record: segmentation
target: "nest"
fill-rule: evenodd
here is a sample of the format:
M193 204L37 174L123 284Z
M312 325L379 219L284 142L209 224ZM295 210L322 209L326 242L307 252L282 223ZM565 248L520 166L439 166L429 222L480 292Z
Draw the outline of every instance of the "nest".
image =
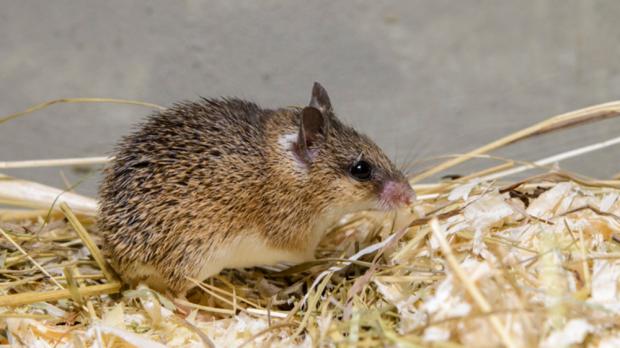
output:
M620 103L610 103L559 116L442 163L411 179L419 197L412 207L393 213L366 212L345 217L329 234L318 249L316 261L287 268L280 267L227 270L207 281L195 280L196 286L184 306L189 315L179 315L170 299L147 288L124 289L101 254L99 234L94 225L96 202L83 196L7 177L0 177L0 203L30 209L0 210L0 343L18 346L57 347L157 347L172 346L197 347L360 346L514 347L603 346L620 346L620 242L620 180L593 180L555 169L517 181L504 179L510 175L595 150L615 142L608 141L518 166L513 161L446 182L417 184L422 179L460 163L529 136L616 115ZM6 169L24 163L3 163Z

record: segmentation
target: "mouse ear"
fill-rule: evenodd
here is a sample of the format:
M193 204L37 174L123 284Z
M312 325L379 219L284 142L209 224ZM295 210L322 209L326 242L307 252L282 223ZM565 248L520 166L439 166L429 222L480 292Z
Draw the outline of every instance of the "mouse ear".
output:
M327 92L323 86L319 82L314 82L311 99L309 105L316 108L324 114L328 113L333 111L329 96Z
M328 119L319 109L313 106L306 106L301 112L299 129L296 149L300 158L308 164L312 162L316 156L317 150L316 145L317 143L326 139L328 126Z
M313 86L311 99L309 105L302 109L300 117L300 125L298 135L298 142L296 148L298 156L307 164L311 163L314 159L318 150L315 145L322 139L323 141L327 138L329 126L329 115L332 111L331 103L326 90L316 81Z

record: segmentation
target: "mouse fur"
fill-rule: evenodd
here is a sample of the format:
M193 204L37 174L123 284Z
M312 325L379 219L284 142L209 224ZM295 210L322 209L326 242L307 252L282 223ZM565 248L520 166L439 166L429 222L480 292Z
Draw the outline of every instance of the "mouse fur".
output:
M181 296L194 285L189 279L203 280L227 268L247 267L285 262L297 263L313 259L315 249L329 226L348 213L368 209L390 209L410 203L414 193L405 177L373 141L343 123L335 116L327 92L315 82L309 106L267 109L250 102L234 98L204 99L194 102L183 102L151 115L117 146L112 163L106 168L100 188L100 211L98 224L104 235L104 249L124 281L132 285L143 282L160 291L168 291Z

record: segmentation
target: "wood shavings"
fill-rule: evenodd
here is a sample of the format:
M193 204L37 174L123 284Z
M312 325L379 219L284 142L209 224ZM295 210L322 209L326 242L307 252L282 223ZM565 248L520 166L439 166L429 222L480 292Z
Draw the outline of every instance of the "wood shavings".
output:
M345 219L323 243L319 254L330 259L278 276L278 272L261 268L226 271L190 294L195 310L186 320L205 335L217 347L240 346L309 347L318 343L339 346L354 343L359 345L452 343L484 347L509 343L513 347L580 345L596 336L596 341L610 345L620 337L620 327L613 318L620 314L620 248L612 237L620 232L619 223L613 215L620 211L620 190L585 186L573 181L541 182L531 185L524 181L518 190L529 198L529 208L524 208L521 196L500 192L500 184L477 183L459 194L457 200L449 201L449 188L438 187L437 196L421 204L422 209L401 212L395 225L393 216L380 217L365 213ZM33 303L12 307L0 307L0 316L4 316L8 343L46 347L95 346L100 342L105 345L191 347L201 347L205 343L174 311L174 306L164 297L144 287L120 295L82 294L94 309L95 318L68 295L59 301ZM103 286L109 282L73 227L60 219L50 223L40 219L3 223L3 230L62 285L66 285L62 265L73 264L77 271L74 276L81 286ZM18 250L5 241L4 264L0 274L0 298L30 291L53 291L54 285ZM438 221L460 268L485 301L488 312L481 311L462 282L448 266L443 250L428 224L430 218L441 215L446 210L457 211ZM81 223L95 244L101 243L90 219L81 216ZM359 238L356 231L375 236L380 239ZM500 337L492 319L503 328L505 337Z
M566 347L576 344L582 344L587 334L593 331L594 328L584 319L573 319L566 324L563 328L554 332L550 335L542 342L541 347L545 348Z
M11 239L0 238L0 328L4 330L0 343L18 347L202 347L207 343L220 347L396 346L549 347L571 346L612 347L620 345L620 244L620 180L589 180L559 170L513 182L496 182L512 172L538 167L529 163L514 169L515 160L452 181L419 186L419 202L397 215L366 212L345 217L320 246L318 253L322 260L280 273L273 267L226 271L204 282L188 296L194 309L186 318L174 312L174 305L164 296L143 287L123 292L96 249L102 243L94 226L95 200L21 180L0 176L0 201L14 208L0 211L0 227ZM415 180L528 136L618 114L618 101L558 116L441 164L418 176ZM6 168L29 165L58 165L81 160L6 163ZM66 202L77 215L58 211L54 203ZM578 149L554 159L587 152ZM57 293L55 282L70 290ZM72 218L69 225L62 213Z

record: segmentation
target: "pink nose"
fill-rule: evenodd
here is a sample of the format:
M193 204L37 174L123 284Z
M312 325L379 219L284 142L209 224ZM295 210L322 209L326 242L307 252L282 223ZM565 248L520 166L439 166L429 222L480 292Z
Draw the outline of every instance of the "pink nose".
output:
M389 181L384 184L380 197L382 201L393 207L398 206L411 204L414 199L415 201L415 192L411 187L408 182Z

